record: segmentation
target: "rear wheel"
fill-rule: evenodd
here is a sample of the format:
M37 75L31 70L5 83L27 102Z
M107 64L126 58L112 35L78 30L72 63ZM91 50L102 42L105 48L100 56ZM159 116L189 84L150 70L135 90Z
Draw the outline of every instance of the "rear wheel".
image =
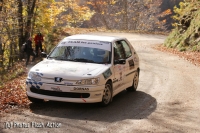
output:
M39 99L31 97L28 96L28 99L33 103L41 103L45 101L43 99Z
M138 86L139 80L139 71L137 71L134 76L133 81L133 83L131 87L127 88L127 91L136 91Z
M104 106L106 106L111 102L112 98L112 87L110 83L106 83L105 88L103 94L101 105Z

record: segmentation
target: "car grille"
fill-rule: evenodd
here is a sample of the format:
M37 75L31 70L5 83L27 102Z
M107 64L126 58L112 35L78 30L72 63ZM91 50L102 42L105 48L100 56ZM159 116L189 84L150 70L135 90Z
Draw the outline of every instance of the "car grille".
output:
M34 87L32 87L30 88L31 92L44 95L52 96L61 97L76 98L87 98L91 95L88 93L80 93L66 92L59 92L46 90L38 89Z

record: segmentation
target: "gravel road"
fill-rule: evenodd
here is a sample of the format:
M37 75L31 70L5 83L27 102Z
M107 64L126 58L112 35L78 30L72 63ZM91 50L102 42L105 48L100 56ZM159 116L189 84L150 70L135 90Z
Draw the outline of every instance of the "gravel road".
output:
M1 116L0 121L0 133L37 133L35 132L43 133L87 133L91 132L106 133L144 133L148 132L157 133L187 133L199 133L200 131L200 68L183 59L171 54L161 52L154 49L151 47L164 42L165 36L124 33L93 33L96 34L102 34L116 36L124 36L130 41L136 50L140 59L140 66L141 70L138 91L132 93L124 91L114 97L113 102L107 107L100 107L96 104L80 104L57 102L48 102L39 105L33 104L30 105L30 110L17 110L11 113L6 113Z

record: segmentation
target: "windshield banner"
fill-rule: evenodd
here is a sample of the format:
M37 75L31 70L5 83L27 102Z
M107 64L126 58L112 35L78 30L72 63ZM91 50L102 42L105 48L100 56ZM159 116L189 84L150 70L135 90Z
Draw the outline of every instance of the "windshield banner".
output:
M110 43L111 44L110 42L96 41L80 40L64 40L60 42L58 46L73 46L88 47L102 49L104 50L111 51L111 47Z

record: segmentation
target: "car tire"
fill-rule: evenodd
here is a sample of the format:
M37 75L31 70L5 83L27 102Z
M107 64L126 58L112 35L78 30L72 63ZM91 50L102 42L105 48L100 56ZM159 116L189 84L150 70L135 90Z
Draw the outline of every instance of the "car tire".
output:
M45 101L43 99L39 99L31 97L28 96L28 99L33 103L43 103Z
M136 91L138 86L139 80L139 71L137 70L135 74L133 79L133 83L131 87L127 88L127 91Z
M104 106L105 106L109 105L112 100L112 87L111 83L107 82L105 85L105 88L103 93L101 105Z

